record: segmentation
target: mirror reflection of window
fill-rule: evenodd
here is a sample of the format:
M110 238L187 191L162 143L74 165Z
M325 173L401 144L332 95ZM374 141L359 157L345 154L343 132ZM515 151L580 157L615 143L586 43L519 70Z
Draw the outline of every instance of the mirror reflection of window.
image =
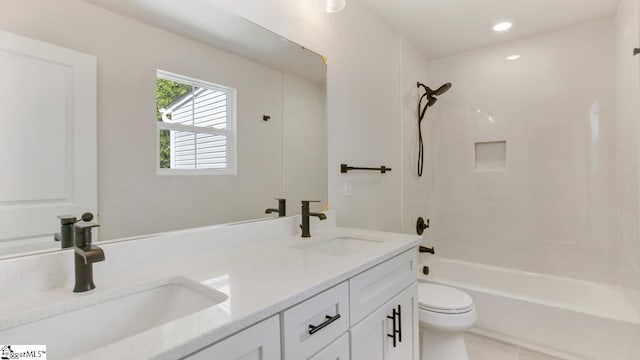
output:
M159 168L161 173L171 174L173 170L192 170L197 173L214 174L234 174L236 166L234 149L231 145L235 139L235 120L234 111L236 90L227 87L161 71L158 71L156 87L156 117L158 125L159 147ZM201 170L211 170L206 173Z

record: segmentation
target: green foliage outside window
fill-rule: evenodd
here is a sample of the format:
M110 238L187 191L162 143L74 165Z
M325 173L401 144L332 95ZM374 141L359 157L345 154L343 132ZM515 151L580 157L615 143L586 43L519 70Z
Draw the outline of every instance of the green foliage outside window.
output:
M156 95L156 102L157 106L156 113L157 121L162 121L162 115L160 110L167 107L175 101L193 89L191 86L164 79L158 78L157 80ZM160 130L160 168L170 168L170 130Z

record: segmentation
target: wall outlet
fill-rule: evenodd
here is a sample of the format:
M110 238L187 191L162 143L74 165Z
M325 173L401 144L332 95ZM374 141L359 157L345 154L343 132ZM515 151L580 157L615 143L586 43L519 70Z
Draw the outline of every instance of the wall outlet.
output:
M345 176L344 181L344 196L347 197L352 197L353 195L353 184L351 176Z

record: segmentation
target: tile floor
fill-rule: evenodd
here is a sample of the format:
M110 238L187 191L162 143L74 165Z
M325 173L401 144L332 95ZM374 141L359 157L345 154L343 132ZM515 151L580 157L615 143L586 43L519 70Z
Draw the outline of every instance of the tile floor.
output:
M467 333L465 339L470 360L564 360L559 358L520 347L516 345L506 343L478 335Z

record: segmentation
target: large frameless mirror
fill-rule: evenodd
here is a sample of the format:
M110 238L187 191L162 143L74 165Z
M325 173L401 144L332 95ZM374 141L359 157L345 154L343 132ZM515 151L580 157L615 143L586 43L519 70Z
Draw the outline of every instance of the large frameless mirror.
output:
M55 232L61 241L74 221L82 221L82 214L89 211L100 225L95 234L99 241L129 238L186 228L260 219L278 215L264 213L267 208L278 208L277 198L287 198L287 215L298 214L301 200L327 200L326 119L326 58L235 15L226 12L205 1L96 0L70 1L57 5L29 0L2 4L1 12L0 63L3 116L0 140L4 145L0 158L6 169L0 176L0 258L33 252L60 249L63 243L54 241Z

